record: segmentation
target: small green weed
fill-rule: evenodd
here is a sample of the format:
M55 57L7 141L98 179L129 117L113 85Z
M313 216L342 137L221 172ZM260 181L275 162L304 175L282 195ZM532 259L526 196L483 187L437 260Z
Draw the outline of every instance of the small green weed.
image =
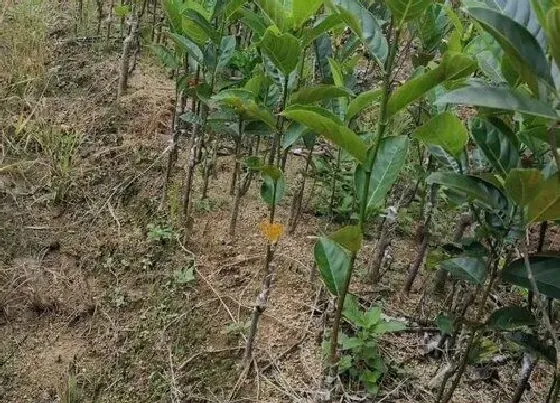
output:
M168 226L164 226L158 225L151 223L147 224L147 236L150 241L165 243L165 242L173 239L175 234L172 228Z

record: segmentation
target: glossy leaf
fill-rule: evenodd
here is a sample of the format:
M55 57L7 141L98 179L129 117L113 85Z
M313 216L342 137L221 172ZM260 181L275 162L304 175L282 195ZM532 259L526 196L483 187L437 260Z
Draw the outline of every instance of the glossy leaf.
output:
M165 66L166 68L173 69L180 68L182 65L180 61L175 57L175 54L159 44L153 44L149 45L150 49L156 56Z
M286 109L283 113L284 116L306 126L319 135L321 135L347 152L361 162L366 161L366 145L353 131L349 129L337 118L329 111L323 108L311 106L294 106Z
M423 96L428 91L445 81L450 80L455 80L469 76L476 68L476 62L471 58L461 53L449 52L444 55L443 59L438 67L408 81L397 89L391 96L388 103L388 111L391 115Z
M287 75L294 71L298 64L301 52L301 47L298 39L294 36L288 33L281 33L273 27L269 27L266 31L259 45L262 50L279 70L285 75Z
M354 99L350 101L347 111L345 119L346 121L350 121L365 109L371 106L376 101L380 99L382 94L382 90L376 89L362 92Z
M535 335L529 333L517 332L512 332L514 333L507 334L507 338L512 341L524 347L531 352L543 357L550 363L554 364L556 361L556 351L554 347L547 344L543 341L539 340Z
M528 74L528 72L552 85L551 71L544 52L534 36L522 25L517 22L510 17L485 7L474 7L468 9L469 13L498 41L504 50L510 57L514 65L527 81L528 83L532 84L531 78Z
M543 182L539 192L535 196L533 200L528 203L527 210L527 217L530 222L537 222L560 219L560 174L556 173L548 178Z
M383 139L379 147L377 157L373 165L372 170L369 187L369 194L367 200L367 211L369 212L378 207L384 202L388 192L396 181L402 168L406 162L408 146L409 141L407 136L392 136ZM355 183L359 201L361 196L365 187L366 173L364 165L360 164L356 170L355 175ZM368 158L373 158L371 150Z
M375 58L382 68L388 54L388 46L387 41L376 18L364 7L360 4L358 0L334 0L333 2L337 7L338 11L344 20L360 38L369 51Z
M198 12L193 9L188 9L183 12L182 28L184 33L194 42L201 45L210 40L216 44L220 43L221 39L220 35L201 13Z
M470 201L487 209L495 211L502 211L508 209L507 200L503 194L499 189L477 177L473 176L447 172L437 172L428 176L426 180L427 184L437 184L445 186L452 190L460 193Z
M345 282L350 270L351 260L349 253L340 245L336 242L328 238L320 237L316 243L314 249L314 257L323 281L327 289L334 295L339 296L343 291Z
M458 257L456 258L448 259L440 263L441 267L450 273L454 278L458 279L465 280L476 285L483 285L488 275L486 262L480 258L472 257Z
M231 60L236 49L236 39L234 35L227 35L222 37L219 51L219 55L217 65L217 71L224 69L228 65Z
M288 26L288 16L286 8L284 6L284 0L255 0L255 2L266 16L275 24L280 31L284 32Z
M292 13L294 28L298 28L302 26L310 17L314 15L321 6L324 0L292 0Z
M549 41L550 46L550 50L552 54L557 65L560 65L560 6L554 7L549 10L546 17L547 30L547 34Z
M431 0L388 0L386 1L394 17L401 23L409 21L422 15L427 8L433 1Z
M468 140L468 133L461 120L449 111L436 116L422 126L416 129L414 136L426 144L430 144L442 147L448 153L458 157L461 155Z
M499 174L505 177L511 169L519 166L520 162L520 157L518 149L513 139L514 133L507 133L507 128L503 127L503 124L498 126L486 119L474 118L471 122L471 133L475 141L482 150L484 154Z
M327 84L323 84L311 87L305 87L294 93L291 98L291 104L305 104L323 101L331 99L335 99L341 97L347 98L351 95L349 90L345 88Z
M329 235L330 239L336 242L351 252L356 253L360 250L362 243L362 234L360 228L356 226L346 226L335 232Z
M202 64L204 63L204 56L198 45L193 42L184 36L178 34L176 33L170 32L167 34L177 46L185 53L191 56L197 63Z
M264 200L266 204L271 205L278 204L284 196L285 190L285 180L283 175L276 177L268 175L263 172L263 181L260 188L260 194L262 199ZM258 169L262 172L262 168Z
M525 307L514 306L504 307L492 312L486 324L491 328L498 330L507 330L518 327L525 326L532 326L537 324L536 320L530 310Z
M560 298L560 257L543 255L534 255L529 258L531 270L540 293L553 298ZM532 290L524 260L523 257L510 263L501 273L503 281L531 290Z
M254 101L255 95L253 92L245 89L234 89L230 90L225 90L214 96L212 100L234 110L246 120L259 120L264 122L268 126L274 130L276 127L276 120L270 111L260 106Z
M538 169L528 169L516 168L511 170L506 180L505 188L509 196L519 205L523 207L533 200L537 194L544 181L544 176Z
M302 39L304 46L308 46L316 39L323 34L343 23L344 20L340 14L331 14L321 20L317 23L311 28L304 30L302 35Z
M516 90L507 88L485 87L466 87L455 90L444 95L436 101L439 103L446 103L461 104L503 110L516 111L531 115L557 120L559 116L553 108L545 103L535 99L531 98Z

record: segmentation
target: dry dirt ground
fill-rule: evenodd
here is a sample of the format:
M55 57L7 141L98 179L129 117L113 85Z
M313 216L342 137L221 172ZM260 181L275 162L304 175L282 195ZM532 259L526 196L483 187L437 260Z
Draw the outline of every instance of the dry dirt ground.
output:
M324 218L316 218L310 205L296 233L282 237L276 255L278 268L269 306L259 327L255 370L244 380L238 380L243 341L240 331L246 322L260 286L265 243L257 228L267 213L253 188L244 201L236 240L227 238L230 199L227 190L232 161L228 156L219 159L218 179L211 182L210 198L205 202L196 201L195 233L185 246L174 240L161 242L148 239L147 224L179 228L176 211L185 158L180 158L165 211L159 211L174 84L149 56L143 53L126 98L115 100L119 49L106 50L101 42L71 40L71 33L49 37L53 50L44 91L2 121L3 149L0 182L0 402L46 402L63 401L74 378L83 401L115 402L198 401L312 402L321 380L321 343L324 313L329 303L312 274L312 237L336 227ZM380 387L383 401L416 402L435 400L429 384L443 363L423 354L425 333L408 332L385 338L380 345L392 370ZM380 303L388 315L399 317L414 313L433 321L438 307L424 305L419 291L429 276L422 275L408 300L396 297L414 253L413 228L406 228L393 243L394 264L379 286L354 285L363 303ZM519 363L517 358L497 367L497 378L480 381L470 368L455 396L455 402L505 402L512 393ZM77 140L69 170L64 174L55 170L60 161L33 142L32 133L45 130ZM540 362L523 401L542 401L549 381L549 366ZM15 141L14 123L19 116L29 120ZM288 219L290 191L278 213L283 223ZM194 267L195 281L186 281L181 275ZM366 267L369 253L365 253L359 265ZM366 252L373 250L374 240L367 241ZM289 169L296 169L298 163L292 158ZM352 401L352 390L342 401Z

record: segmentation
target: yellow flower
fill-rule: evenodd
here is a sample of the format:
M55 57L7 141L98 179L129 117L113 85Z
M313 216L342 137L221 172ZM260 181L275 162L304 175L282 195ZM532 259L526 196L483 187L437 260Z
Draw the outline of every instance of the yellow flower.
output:
M277 242L282 235L284 231L284 224L279 223L260 222L259 227L265 238L270 242Z

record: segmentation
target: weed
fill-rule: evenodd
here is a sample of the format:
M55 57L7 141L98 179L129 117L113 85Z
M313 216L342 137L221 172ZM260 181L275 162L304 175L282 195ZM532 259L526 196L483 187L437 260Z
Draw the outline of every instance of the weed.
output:
M151 223L150 222L147 226L148 231L147 236L149 240L157 242L164 243L174 238L174 232L172 228L168 226L162 226Z

